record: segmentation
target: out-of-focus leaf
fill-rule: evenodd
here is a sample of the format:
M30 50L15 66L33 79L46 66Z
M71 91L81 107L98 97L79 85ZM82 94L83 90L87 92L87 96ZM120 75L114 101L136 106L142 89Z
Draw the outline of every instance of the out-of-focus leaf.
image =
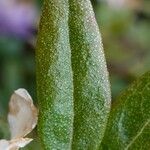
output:
M4 37L0 36L0 57L8 57L6 58L11 57L11 58L14 57L20 56L21 52L21 50L23 47L23 41L19 39L15 38Z
M6 139L10 136L9 131L9 127L7 123L1 118L0 119L0 139Z
M148 72L139 79L128 88L119 98L114 104L113 108L112 109L107 128L104 139L102 143L101 149L108 150L138 150L140 149L145 150L149 150L150 146L150 72Z
M35 133L34 138L32 135L33 140L34 139L31 143L29 143L27 147L26 145L23 149L22 147L21 150L43 150L42 145L41 147L40 142L37 135Z

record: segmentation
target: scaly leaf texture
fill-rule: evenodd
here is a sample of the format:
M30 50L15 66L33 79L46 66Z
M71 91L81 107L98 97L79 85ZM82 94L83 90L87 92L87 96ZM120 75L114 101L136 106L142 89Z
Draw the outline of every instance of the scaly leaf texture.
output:
M149 150L150 148L150 72L148 72L131 85L126 91L122 93L122 94L113 106L106 131L105 136L100 149L107 150Z
M90 0L69 0L69 18L70 42L72 58L71 57L72 63L73 74L74 90L74 109L75 113L74 124L74 130L72 148L74 150L96 150L99 146L103 137L107 121L109 111L110 107L110 88L109 84L108 75L103 48L102 42L98 26L96 22L94 14Z
M38 127L39 133L43 146L44 150L69 150L71 146L73 125L73 115L74 117L73 108L73 81L71 65L71 53L69 41L68 16L68 0L58 0L60 1L52 0L45 0L43 5L43 9L41 18L40 23L37 43L36 54L37 79L37 96L39 103L39 120Z

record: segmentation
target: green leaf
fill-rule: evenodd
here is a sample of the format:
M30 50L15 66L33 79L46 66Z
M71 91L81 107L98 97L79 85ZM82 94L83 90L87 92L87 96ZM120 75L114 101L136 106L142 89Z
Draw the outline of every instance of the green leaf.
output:
M107 69L104 55L103 48L98 26L96 22L93 10L91 5L90 0L70 0L69 26L70 32L70 43L72 54L72 67L73 71L74 91L74 106L75 104L74 111L75 109L74 127L72 149L77 150L97 150L100 144L103 137L107 121L107 117L109 112L110 106L110 89L109 85Z
M0 117L0 140L3 139L8 139L10 135L9 131L9 127L5 120L4 119Z
M101 39L98 27L95 18L91 4L89 0L65 0L61 1L49 0L45 0L39 29L36 54L37 66L37 95L39 103L39 112L40 110L38 127L39 133L44 149L49 150L53 149L56 150L72 150L70 149L79 150L96 150L98 149L104 134L110 107L110 90L108 78L108 74Z
M101 149L108 150L149 150L150 146L150 72L148 72L130 86L119 98L113 105L111 113L106 131L104 139L102 143Z
M39 103L39 120L38 127L39 133L44 149L49 150L66 150L70 149L70 144L72 139L73 125L73 119L74 115L73 110L73 81L71 65L71 53L69 41L68 16L68 4L67 0L58 0L60 1L52 0L45 0L44 2L42 15L41 18L38 37L37 44L36 54L37 84L37 96Z

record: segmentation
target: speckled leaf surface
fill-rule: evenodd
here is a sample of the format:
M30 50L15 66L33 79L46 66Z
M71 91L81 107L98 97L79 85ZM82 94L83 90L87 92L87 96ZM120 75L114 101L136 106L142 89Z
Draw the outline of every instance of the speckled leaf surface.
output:
M69 41L68 16L68 0L58 0L60 1L52 0L45 0L43 6L43 10L41 18L38 36L36 52L37 86L37 95L39 103L39 119L38 128L41 141L45 150L69 150L71 145L72 138L73 122L73 115L74 117L73 108L73 81L71 65L71 53Z
M74 87L74 109L75 113L74 124L74 130L72 146L72 150L96 150L99 146L103 137L107 121L107 117L109 112L110 106L110 89L109 85L107 69L100 35L98 26L97 25L91 4L89 0L69 0L69 9L70 7L69 18L70 42L72 58L72 64Z
M110 107L110 90L107 70L103 48L99 31L90 1L91 0L65 0L61 1L51 0L45 0L40 24L36 50L37 70L37 95L39 103L39 111L40 109L38 128L40 138L45 150L96 150L98 149L104 135Z
M107 150L149 150L150 148L150 72L148 72L139 79L134 83L123 93L122 94L113 106L109 120L108 125L102 145L100 149Z

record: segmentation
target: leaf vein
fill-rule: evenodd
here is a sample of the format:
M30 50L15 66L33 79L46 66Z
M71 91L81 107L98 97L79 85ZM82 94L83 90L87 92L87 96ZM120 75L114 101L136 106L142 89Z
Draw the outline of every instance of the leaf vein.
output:
M131 141L127 146L125 149L126 150L130 149L128 148L131 147L131 146L142 133L146 126L150 123L150 119L149 118L147 122L146 120L146 122L141 129Z

